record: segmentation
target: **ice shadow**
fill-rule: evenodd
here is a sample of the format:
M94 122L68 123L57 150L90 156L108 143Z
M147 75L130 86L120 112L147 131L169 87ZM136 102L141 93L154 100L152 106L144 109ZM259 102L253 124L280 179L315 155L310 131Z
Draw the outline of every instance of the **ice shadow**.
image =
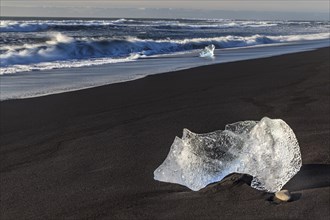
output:
M283 186L283 189L287 189L290 191L297 191L309 189L325 187L329 187L330 185L330 165L328 164L306 164L301 167L301 168L299 172L288 182Z

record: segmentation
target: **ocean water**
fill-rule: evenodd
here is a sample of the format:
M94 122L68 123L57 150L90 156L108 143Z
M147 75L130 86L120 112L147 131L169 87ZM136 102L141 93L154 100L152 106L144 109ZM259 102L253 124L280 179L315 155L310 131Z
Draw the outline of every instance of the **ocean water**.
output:
M290 52L328 46L330 21L268 21L212 19L205 20L191 19L93 19L7 19L1 18L0 52L1 66L0 72L1 88L1 99L21 98L72 90L134 79L151 74L219 62L237 60L237 56L242 59L268 56L286 52ZM206 59L198 56L200 51L211 44L215 45L215 59ZM252 48L243 56L239 51L245 52L247 48ZM107 72L99 73L95 67ZM24 83L24 91L19 92ZM276 54L268 54L272 50ZM43 89L46 83L47 90ZM234 54L228 50L239 54ZM227 58L224 54L228 54Z

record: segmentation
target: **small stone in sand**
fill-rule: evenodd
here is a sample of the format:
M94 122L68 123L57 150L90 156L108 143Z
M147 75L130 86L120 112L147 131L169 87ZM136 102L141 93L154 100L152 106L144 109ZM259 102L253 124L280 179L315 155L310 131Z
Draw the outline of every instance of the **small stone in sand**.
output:
M277 192L276 191L275 196L278 200L286 202L290 200L291 199L291 195L289 191L287 190L282 190Z

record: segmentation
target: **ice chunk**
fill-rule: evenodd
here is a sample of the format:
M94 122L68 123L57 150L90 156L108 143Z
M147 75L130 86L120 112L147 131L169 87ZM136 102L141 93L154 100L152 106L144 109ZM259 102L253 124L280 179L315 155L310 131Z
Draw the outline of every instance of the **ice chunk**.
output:
M196 134L184 128L182 139L176 137L168 155L164 162L154 171L154 179L160 181L181 184L195 191L199 190L211 183L219 181L231 173L242 173L251 175L253 178L251 185L254 188L270 192L277 192L299 171L302 164L300 149L294 133L290 127L281 119L272 119L265 117L260 121L244 121L226 125L225 130L220 130L204 134Z
M214 57L214 52L215 46L212 44L206 47L201 51L199 55L201 56L199 57L208 57L210 58Z

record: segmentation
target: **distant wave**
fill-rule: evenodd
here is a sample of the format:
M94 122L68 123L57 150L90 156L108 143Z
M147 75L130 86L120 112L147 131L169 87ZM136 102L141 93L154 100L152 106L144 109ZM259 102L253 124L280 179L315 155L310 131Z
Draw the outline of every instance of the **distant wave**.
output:
M279 24L277 23L265 21L228 21L219 23L213 22L209 23L197 24L183 23L172 21L167 21L159 22L155 23L157 22L153 22L149 25L160 28L188 28L203 29L212 28L216 29L240 27L240 28L251 27L255 28L262 27L269 27L276 26Z
M1 21L0 26L0 31L3 32L32 32L44 30L47 30L49 26L47 24L43 23L29 23L31 22L26 23L13 21Z
M236 27L245 28L249 27L251 28L268 27L277 26L283 24L289 25L302 24L308 24L311 22L294 22L272 21L248 21L226 20L202 20L198 23L192 23L187 20L159 20L155 21L143 20L136 20L119 19L115 20L32 20L24 21L2 20L0 24L0 32L34 32L50 30L58 31L63 30L67 30L71 28L80 28L84 27L87 28L107 26L145 26L168 29L173 28L190 28L194 29L215 28L232 28Z
M57 28L62 28L64 29L70 27L83 27L81 26L90 27L99 26L116 25L121 24L128 21L132 21L134 20L119 19L117 20L62 20L64 21L59 20L59 21L54 20L48 21L49 20L42 21L44 20L26 21L20 21L2 20L0 24L0 31L3 32L34 32L47 30Z
M7 46L0 48L4 52L0 55L1 63L1 74L10 73L15 73L13 65L33 65L46 62L57 62L72 61L84 64L83 60L89 60L88 65L101 60L100 62L120 62L137 59L142 56L156 55L161 54L167 54L198 49L202 49L209 45L213 44L217 48L224 48L241 47L258 45L306 40L329 39L330 33L299 35L275 36L256 35L244 37L240 36L229 36L210 38L197 38L178 40L172 40L168 39L164 40L144 40L132 37L123 39L105 38L96 39L90 38L75 39L64 35L60 33L55 33L49 40L41 44L25 44L21 46Z

